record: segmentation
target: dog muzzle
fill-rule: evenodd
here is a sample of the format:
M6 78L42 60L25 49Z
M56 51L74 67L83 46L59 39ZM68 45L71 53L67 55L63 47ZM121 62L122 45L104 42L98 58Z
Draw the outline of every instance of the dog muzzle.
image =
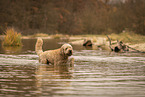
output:
M69 50L67 55L70 56L73 54L72 50Z

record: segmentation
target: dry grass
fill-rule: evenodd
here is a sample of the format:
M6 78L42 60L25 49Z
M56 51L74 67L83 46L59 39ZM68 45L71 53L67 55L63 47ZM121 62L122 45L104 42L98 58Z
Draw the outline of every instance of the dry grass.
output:
M108 36L111 38L112 42L113 41L119 40L124 42L133 44L144 43L145 41L145 36L133 33L134 32L123 32L119 34L114 34L114 33Z
M22 45L21 38L21 34L17 32L12 28L7 28L6 33L5 31L5 36L3 42L2 41L3 46L21 46Z
M69 35L57 34L50 36L54 39L69 39Z
M61 34L56 34L51 36L51 37L55 39L59 39L64 36Z
M23 36L23 39L28 39L40 37L43 38L48 39L52 38L50 39L69 39L71 37L68 35L58 34L50 35L43 33L36 33L36 34L25 36Z
M50 35L43 33L37 33L31 36L32 37L48 37Z

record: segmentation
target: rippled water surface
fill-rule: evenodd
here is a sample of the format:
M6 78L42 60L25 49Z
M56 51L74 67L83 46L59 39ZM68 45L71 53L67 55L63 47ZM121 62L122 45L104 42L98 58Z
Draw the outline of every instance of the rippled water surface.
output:
M32 39L30 40L23 40L23 47L17 47L13 48L7 47L2 47L0 44L0 97L25 97L23 96L32 97L145 97L145 54L133 53L111 53L107 51L103 50L92 50L91 48L87 49L85 47L73 45L74 49L74 55L72 56L75 60L73 67L69 67L65 65L63 66L59 66L55 67L51 65L41 64L38 61L38 57L35 53L34 48L36 40ZM44 40L44 47L43 45L44 50L49 49L54 49L59 47L66 41L60 40Z

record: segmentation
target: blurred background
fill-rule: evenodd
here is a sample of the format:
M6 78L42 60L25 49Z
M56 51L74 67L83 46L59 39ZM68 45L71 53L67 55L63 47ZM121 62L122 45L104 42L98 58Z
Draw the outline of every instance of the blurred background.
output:
M114 33L118 34L125 30L133 31L134 33L141 34L145 34L145 0L0 0L0 34L3 34L7 27L12 27L16 29L21 32L22 35L29 35L37 33L55 34L59 33L60 34L67 34L71 35L82 34L107 34Z

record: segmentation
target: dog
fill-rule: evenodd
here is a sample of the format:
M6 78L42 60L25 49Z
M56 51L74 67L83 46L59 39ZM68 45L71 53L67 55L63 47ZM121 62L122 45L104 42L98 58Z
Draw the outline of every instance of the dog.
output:
M35 50L37 54L39 57L39 62L43 64L55 64L53 65L65 64L71 61L68 59L70 55L71 56L73 53L73 49L71 45L69 44L64 44L61 46L62 47L58 49L45 51L43 52L42 48L43 44L43 40L40 38L38 38L35 46ZM74 59L71 59L72 62ZM70 63L73 64L73 63L74 62Z

